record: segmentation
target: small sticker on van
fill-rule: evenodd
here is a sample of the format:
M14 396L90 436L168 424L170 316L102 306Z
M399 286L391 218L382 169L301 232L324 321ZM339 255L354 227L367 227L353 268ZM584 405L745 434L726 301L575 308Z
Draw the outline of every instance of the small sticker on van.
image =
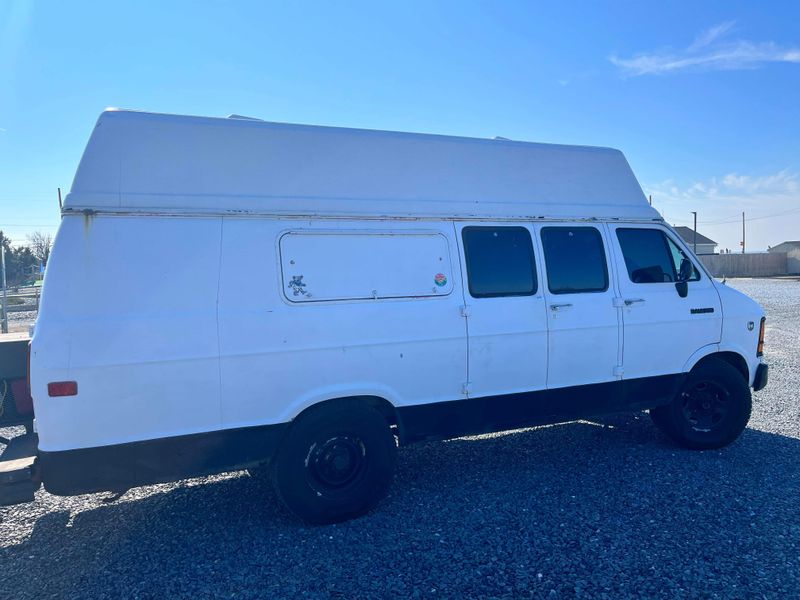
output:
M447 283L447 279L446 275L442 273L439 273L435 275L434 280L435 284L439 287L444 287Z
M287 287L291 288L295 297L300 295L305 296L309 295L306 289L306 285L303 281L303 274L298 276L293 276Z

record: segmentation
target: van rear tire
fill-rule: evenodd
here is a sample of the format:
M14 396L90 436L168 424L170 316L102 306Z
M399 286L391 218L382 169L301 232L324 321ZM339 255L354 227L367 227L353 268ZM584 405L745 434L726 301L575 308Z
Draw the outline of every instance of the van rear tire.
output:
M373 508L386 494L392 482L396 463L397 447L393 433L383 415L375 409L359 402L344 400L322 405L297 418L289 430L273 461L273 481L277 495L289 510L304 521L313 524L330 524L361 516Z
M692 369L684 385L670 404L649 410L652 420L670 439L687 448L700 450L721 448L735 441L745 429L751 414L752 402L749 384L738 370L726 361L716 358L709 358Z

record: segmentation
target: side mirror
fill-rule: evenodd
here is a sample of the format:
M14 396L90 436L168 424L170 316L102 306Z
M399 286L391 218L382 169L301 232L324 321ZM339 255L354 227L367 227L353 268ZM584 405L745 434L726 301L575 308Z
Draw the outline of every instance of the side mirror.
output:
M688 281L692 276L694 269L692 262L688 258L684 257L681 261L678 276L678 280L675 284L676 290L678 294L682 299L688 296Z
M684 257L681 262L679 271L679 275L678 280L681 282L685 282L689 280L692 276L694 269L693 265L689 259Z

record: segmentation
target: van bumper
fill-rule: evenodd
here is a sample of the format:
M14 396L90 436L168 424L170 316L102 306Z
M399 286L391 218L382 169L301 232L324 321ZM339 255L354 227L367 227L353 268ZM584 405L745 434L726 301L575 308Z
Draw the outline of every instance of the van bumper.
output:
M754 391L758 391L762 389L767 385L768 381L768 364L760 363L757 367L752 387Z

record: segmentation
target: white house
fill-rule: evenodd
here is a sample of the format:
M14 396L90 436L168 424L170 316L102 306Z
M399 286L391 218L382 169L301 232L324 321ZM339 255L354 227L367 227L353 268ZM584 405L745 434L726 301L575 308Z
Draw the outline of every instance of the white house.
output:
M786 241L773 247L768 248L770 253L787 253L787 273L794 274L800 273L800 240L796 241Z

